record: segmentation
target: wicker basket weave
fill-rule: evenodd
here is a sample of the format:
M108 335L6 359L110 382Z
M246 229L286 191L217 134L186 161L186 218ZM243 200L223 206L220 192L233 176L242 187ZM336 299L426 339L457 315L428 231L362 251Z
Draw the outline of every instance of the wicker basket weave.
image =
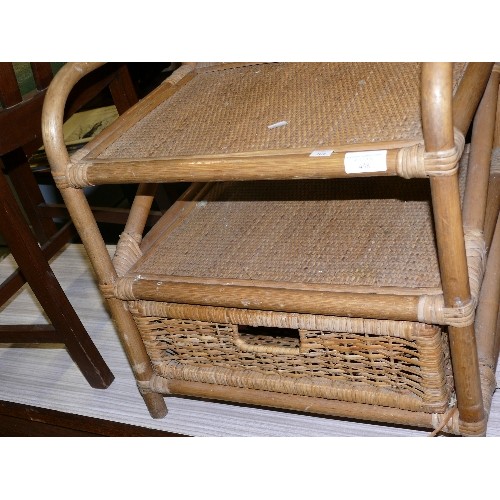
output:
M364 403L432 413L446 411L452 391L447 342L440 329L417 323L352 319L194 306L184 306L143 301L130 302L130 308L158 376L184 380Z

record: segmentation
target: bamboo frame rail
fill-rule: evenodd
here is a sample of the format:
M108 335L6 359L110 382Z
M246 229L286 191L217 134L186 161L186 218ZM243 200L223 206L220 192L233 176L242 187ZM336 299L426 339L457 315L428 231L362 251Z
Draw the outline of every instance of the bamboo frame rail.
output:
M368 144L352 147L345 151L338 151L329 157L311 157L312 150L291 153L285 150L268 153L249 153L246 157L242 155L212 155L208 157L150 159L142 161L133 160L85 161L71 165L64 180L60 180L61 186L83 187L102 184L147 182L153 176L160 182L197 182L241 180L259 180L345 178L354 175L345 171L346 154L355 151L376 150ZM405 178L426 177L434 175L451 175L463 150L464 142L463 136L458 133L456 144L440 154L438 158L424 152L422 144L387 150L387 170L383 172L355 174L360 177L383 176L393 176L398 175ZM383 145L377 144L377 150L384 149ZM280 168L276 169L276 163L280 163Z

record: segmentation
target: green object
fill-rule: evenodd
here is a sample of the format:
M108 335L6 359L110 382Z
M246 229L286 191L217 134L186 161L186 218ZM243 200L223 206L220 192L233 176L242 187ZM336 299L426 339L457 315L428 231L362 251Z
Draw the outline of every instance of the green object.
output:
M29 62L17 62L13 64L20 91L23 96L36 89L36 86ZM54 63L50 63L52 68L53 74L55 74L65 63L58 62Z

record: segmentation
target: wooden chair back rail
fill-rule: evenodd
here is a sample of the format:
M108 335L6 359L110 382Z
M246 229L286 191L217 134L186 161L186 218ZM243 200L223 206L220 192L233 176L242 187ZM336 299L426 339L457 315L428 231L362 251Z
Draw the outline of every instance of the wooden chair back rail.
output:
M34 79L36 84L36 89L41 90L47 88L52 80L53 76L52 68L50 63L44 62L32 62L30 64Z
M8 108L22 101L21 93L18 86L16 77L12 63L0 63L0 103L3 108Z
M61 127L65 104L70 88L86 74L97 68L96 64L78 63L60 72L49 89L43 113L43 134L53 173L94 267L120 332L127 332L126 350L139 387L152 416L159 419L167 412L161 393L178 393L204 396L206 392L205 383L169 380L154 375L141 336L129 311L124 309L120 300L108 292L119 283L116 272L82 191L76 188L81 179L72 184L71 163L63 145ZM491 74L492 64L474 63L469 65L462 82L454 97L452 91L452 63L423 63L422 68L421 102L425 152L435 156L438 167L440 153L453 150L456 145L454 128L463 135L467 132L488 82L485 98L476 117L473 149L477 164L472 170L469 186L478 178L481 187L473 196L485 195L484 188L489 166L485 166L488 149L499 139L493 135L494 120L491 107L498 97L498 77ZM450 423L443 422L444 415L415 415L410 421L403 410L386 411L375 407L366 408L348 403L307 399L309 404L317 404L317 411L331 414L371 418L440 428L464 434L481 435L485 432L488 407L483 401L480 366L473 323L462 326L450 326L448 330L455 383L458 411L451 416ZM457 171L452 169L447 175L431 175L430 181L444 302L446 308L459 309L472 302L469 280ZM146 166L140 162L126 162L113 166L99 161L99 173L91 165L84 173L91 182L128 182ZM263 166L270 178L277 178L264 156L249 159L232 157L200 167L191 180L218 180L221 176L215 170L225 162L240 163L242 168L236 168L234 178L245 179L249 165ZM153 188L143 189L128 223L128 232L137 241L144 226L145 215L150 206ZM267 399L256 390L214 386L210 393L212 397L261 404ZM491 212L490 207L471 208L471 196L468 192L463 216L471 225L471 230L482 230L485 210ZM303 403L303 398L288 395L273 395L274 406L298 409ZM166 181L166 174L155 165L138 180ZM283 176L293 177L305 169L304 164L290 167ZM490 349L491 339L487 340L479 339L480 349ZM372 317L380 319L388 319L380 309ZM186 160L182 177L193 166ZM193 300L198 304L203 304L203 293ZM147 287L147 283L137 282L132 287ZM332 313L330 304L320 312ZM148 237L148 245L154 245L154 238ZM354 302L344 304L347 312ZM151 299L157 298L156 291L151 291ZM488 266L495 265L496 256ZM176 168L183 163L176 160ZM415 312L417 305L409 307ZM120 174L111 174L116 169Z

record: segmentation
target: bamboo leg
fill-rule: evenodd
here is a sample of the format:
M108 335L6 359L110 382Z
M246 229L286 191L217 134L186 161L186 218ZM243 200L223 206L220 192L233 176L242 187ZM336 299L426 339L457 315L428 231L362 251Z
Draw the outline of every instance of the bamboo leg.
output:
M499 310L497 318L496 329L494 345L494 352L493 357L495 362L494 365L494 369L495 373L498 365L499 356L500 352L500 307Z
M471 300L464 240L457 174L449 176L431 178L431 189L439 259L445 305L447 307L460 307ZM485 433L486 424L481 391L479 367L473 324L461 328L449 327L450 346L460 424L465 434L481 435ZM424 136L426 151L435 152L449 149L453 146L452 93L452 68L450 64L440 63L423 64L422 79L422 111Z
M117 276L110 257L86 198L82 190L67 188L61 190L62 196L82 241L101 284L111 284L116 280ZM125 304L118 299L108 298L107 301L125 351L137 381L147 383L151 380L153 373L152 366L137 328L133 319ZM146 405L153 418L163 418L167 412L165 401L161 395L153 393L142 393Z
M464 228L474 230L483 231L484 227L487 199L488 184L490 171L491 155L493 147L500 72L492 72L483 98L480 104L474 120L465 193L463 205L463 220Z
M484 227L485 242L488 248L492 239L499 209L500 209L500 92L497 99L495 130L493 144L494 151L492 157L491 172L486 205L486 211ZM495 65L495 72L500 71L500 65Z
M495 367L497 360L495 354L495 335L500 299L500 217L497 217L497 223L487 263L485 275L481 291L477 310L475 323L479 357L482 362L491 367Z
M71 89L85 75L99 67L102 63L76 63L65 65L54 79L46 94L42 116L42 130L45 146L54 178L61 192L63 199L87 252L101 285L112 285L118 277L84 193L80 190L65 186L60 180L66 178L66 169L70 161L64 142L64 137L62 128L65 104ZM107 299L113 317L117 324L119 335L137 381L148 384L153 375L152 366L132 317L125 304L117 299ZM162 418L167 411L164 399L159 394L150 393L142 394L152 418Z
M488 190L488 194L486 204L486 210L484 228L484 235L486 247L489 248L492 240L497 216L500 208L500 174L491 174Z
M493 67L493 63L486 63L472 62L467 65L466 73L462 82L453 98L453 125L464 135L466 135L477 108L479 102L485 86L488 81Z
M157 188L157 184L140 184L138 190L131 207L129 216L125 227L124 232L132 234L142 235L152 206Z
M457 175L444 178L431 178L431 188L435 219L436 233L444 296L446 307L459 307L471 301L468 279L464 240L461 219ZM481 390L479 366L476 343L473 324L461 328L453 327L448 328L455 386L461 424L468 429L468 433L474 433L472 428L477 427L477 434L483 434L485 430L485 418Z

